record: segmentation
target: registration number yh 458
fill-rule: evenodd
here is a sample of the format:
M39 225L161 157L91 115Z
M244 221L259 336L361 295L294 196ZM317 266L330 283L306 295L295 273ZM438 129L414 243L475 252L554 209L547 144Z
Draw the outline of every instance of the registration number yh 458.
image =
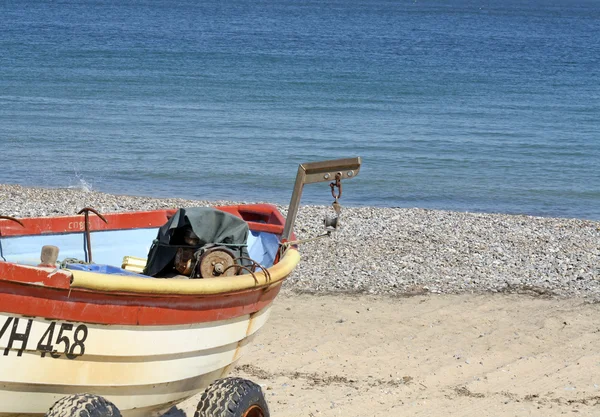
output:
M25 350L29 351L34 350L40 353L41 357L46 357L59 358L64 355L67 359L75 359L85 353L85 342L88 336L88 327L84 324L78 324L54 321L49 321L42 335L38 340L32 340L32 324L38 325L42 324L31 319L27 319L14 317L7 317L0 328L0 346L4 346L3 355L8 356L13 350L19 358Z

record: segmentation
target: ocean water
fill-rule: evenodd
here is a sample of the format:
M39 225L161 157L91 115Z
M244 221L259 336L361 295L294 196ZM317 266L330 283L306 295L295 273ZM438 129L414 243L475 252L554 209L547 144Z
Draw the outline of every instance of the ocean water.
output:
M8 1L0 2L0 182L49 187L90 187L95 190L123 194L288 203L298 163L362 155L362 174L345 184L341 204L428 208L600 219L600 0L252 0L172 0ZM328 184L306 186L303 203L327 204L332 201Z

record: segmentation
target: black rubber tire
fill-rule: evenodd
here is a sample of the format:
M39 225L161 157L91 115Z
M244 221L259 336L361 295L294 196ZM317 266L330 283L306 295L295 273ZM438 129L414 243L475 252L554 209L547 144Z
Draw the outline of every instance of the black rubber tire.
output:
M121 413L113 403L100 396L89 394L74 394L62 398L53 405L46 414L45 417L121 417Z
M204 391L198 404L194 417L268 417L270 416L267 404L260 386L251 381L241 378L232 377L218 380L213 383Z

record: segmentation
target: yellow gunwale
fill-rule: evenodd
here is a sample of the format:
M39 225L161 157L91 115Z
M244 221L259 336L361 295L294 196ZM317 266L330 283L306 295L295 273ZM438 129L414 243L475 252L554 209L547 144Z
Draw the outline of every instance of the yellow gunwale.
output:
M272 285L285 279L295 268L301 258L296 248L289 248L278 263L269 268L270 280L263 271L258 270L253 274L247 274L231 277L222 277L206 279L153 279L130 276L121 276L83 271L67 270L72 276L70 287L107 292L118 292L144 294L182 295L210 295L250 290Z

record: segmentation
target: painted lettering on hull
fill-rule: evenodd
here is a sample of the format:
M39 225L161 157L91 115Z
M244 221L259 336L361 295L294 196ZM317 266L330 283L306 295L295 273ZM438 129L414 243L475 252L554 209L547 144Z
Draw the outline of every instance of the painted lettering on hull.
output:
M16 356L20 357L25 350L34 350L40 353L41 357L46 357L59 358L64 356L69 359L74 359L85 353L85 342L88 336L88 327L84 324L80 324L76 326L72 323L52 321L48 324L40 339L36 342L30 339L33 320L29 319L14 317L7 317L0 328L0 345L6 346L3 351L3 356L8 356L12 352L16 352Z

